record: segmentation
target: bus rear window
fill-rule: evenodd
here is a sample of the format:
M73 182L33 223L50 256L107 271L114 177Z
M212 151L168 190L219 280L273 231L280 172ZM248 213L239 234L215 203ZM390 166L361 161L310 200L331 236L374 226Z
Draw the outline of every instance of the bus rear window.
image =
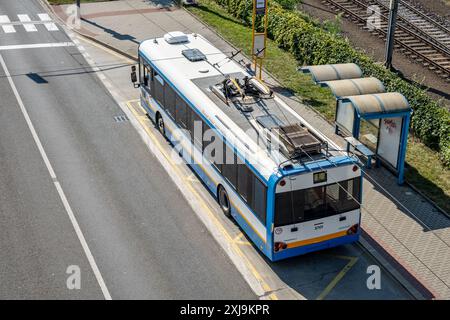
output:
M357 209L361 206L359 205L360 195L360 178L356 178L349 180L324 186L317 187L289 192L280 193L276 194L275 201L275 226L280 226L298 223L322 218L338 214Z

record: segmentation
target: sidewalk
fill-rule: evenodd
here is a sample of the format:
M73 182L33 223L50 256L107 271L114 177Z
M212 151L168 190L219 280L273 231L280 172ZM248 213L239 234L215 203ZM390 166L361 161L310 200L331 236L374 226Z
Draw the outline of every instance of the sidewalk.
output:
M416 284L422 296L426 298L450 299L450 219L438 211L422 197L409 187L397 185L395 177L384 168L367 170L364 186L362 227L364 231L364 244L377 248L377 255L381 254L382 258L390 263L388 267L395 273L399 273L409 281ZM198 33L204 36L223 52L237 51L219 36L184 10L171 5L169 1L128 0L98 3L82 4L82 20L80 33L125 53L129 56L136 56L139 42L145 39L161 36L167 32L176 30L188 33ZM345 140L334 134L334 127L316 113L283 90L277 90L287 103L304 118L343 148ZM67 21L66 6L54 6L53 10L62 21ZM281 87L275 80L265 73L264 79L275 88Z

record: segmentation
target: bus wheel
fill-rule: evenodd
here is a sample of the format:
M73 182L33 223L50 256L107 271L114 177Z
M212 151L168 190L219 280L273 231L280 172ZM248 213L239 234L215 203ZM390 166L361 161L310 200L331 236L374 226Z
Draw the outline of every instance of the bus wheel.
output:
M228 195L224 187L220 185L218 191L218 201L221 208L225 216L229 218L231 217L231 206Z
M159 132L165 137L165 126L164 121L161 115L158 113L156 121L156 124Z

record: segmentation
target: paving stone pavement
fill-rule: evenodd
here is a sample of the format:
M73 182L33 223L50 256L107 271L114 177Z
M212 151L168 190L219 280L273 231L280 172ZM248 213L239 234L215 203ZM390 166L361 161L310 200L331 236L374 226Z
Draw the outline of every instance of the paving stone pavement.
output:
M365 232L381 246L386 254L393 258L412 276L425 286L437 299L450 299L450 219L436 209L420 195L409 187L397 185L396 178L386 168L375 168L366 171L363 190L362 226ZM132 56L136 56L137 49L139 42L145 39L161 36L167 32L176 30L188 33L200 33L221 50L225 52L237 51L231 45L187 12L172 5L169 1L163 2L135 0L82 4L82 20L80 32ZM342 138L334 134L334 127L301 101L300 97L292 97L288 91L276 90L291 107L315 127L343 148L345 144ZM54 11L62 21L67 21L66 6L55 6ZM268 74L264 72L263 79L274 87L281 88L280 84ZM238 55L237 60L243 59L249 61L245 56Z

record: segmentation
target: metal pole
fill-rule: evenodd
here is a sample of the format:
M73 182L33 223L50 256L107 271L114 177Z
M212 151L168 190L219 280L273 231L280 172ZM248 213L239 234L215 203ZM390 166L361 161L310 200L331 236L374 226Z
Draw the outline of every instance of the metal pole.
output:
M385 63L385 67L389 69L392 69L392 60L394 45L394 41L396 24L398 9L398 0L390 0L389 13L389 17L388 30L386 44Z
M76 1L77 9L77 19L80 19L81 13L81 7L80 0L78 0Z

